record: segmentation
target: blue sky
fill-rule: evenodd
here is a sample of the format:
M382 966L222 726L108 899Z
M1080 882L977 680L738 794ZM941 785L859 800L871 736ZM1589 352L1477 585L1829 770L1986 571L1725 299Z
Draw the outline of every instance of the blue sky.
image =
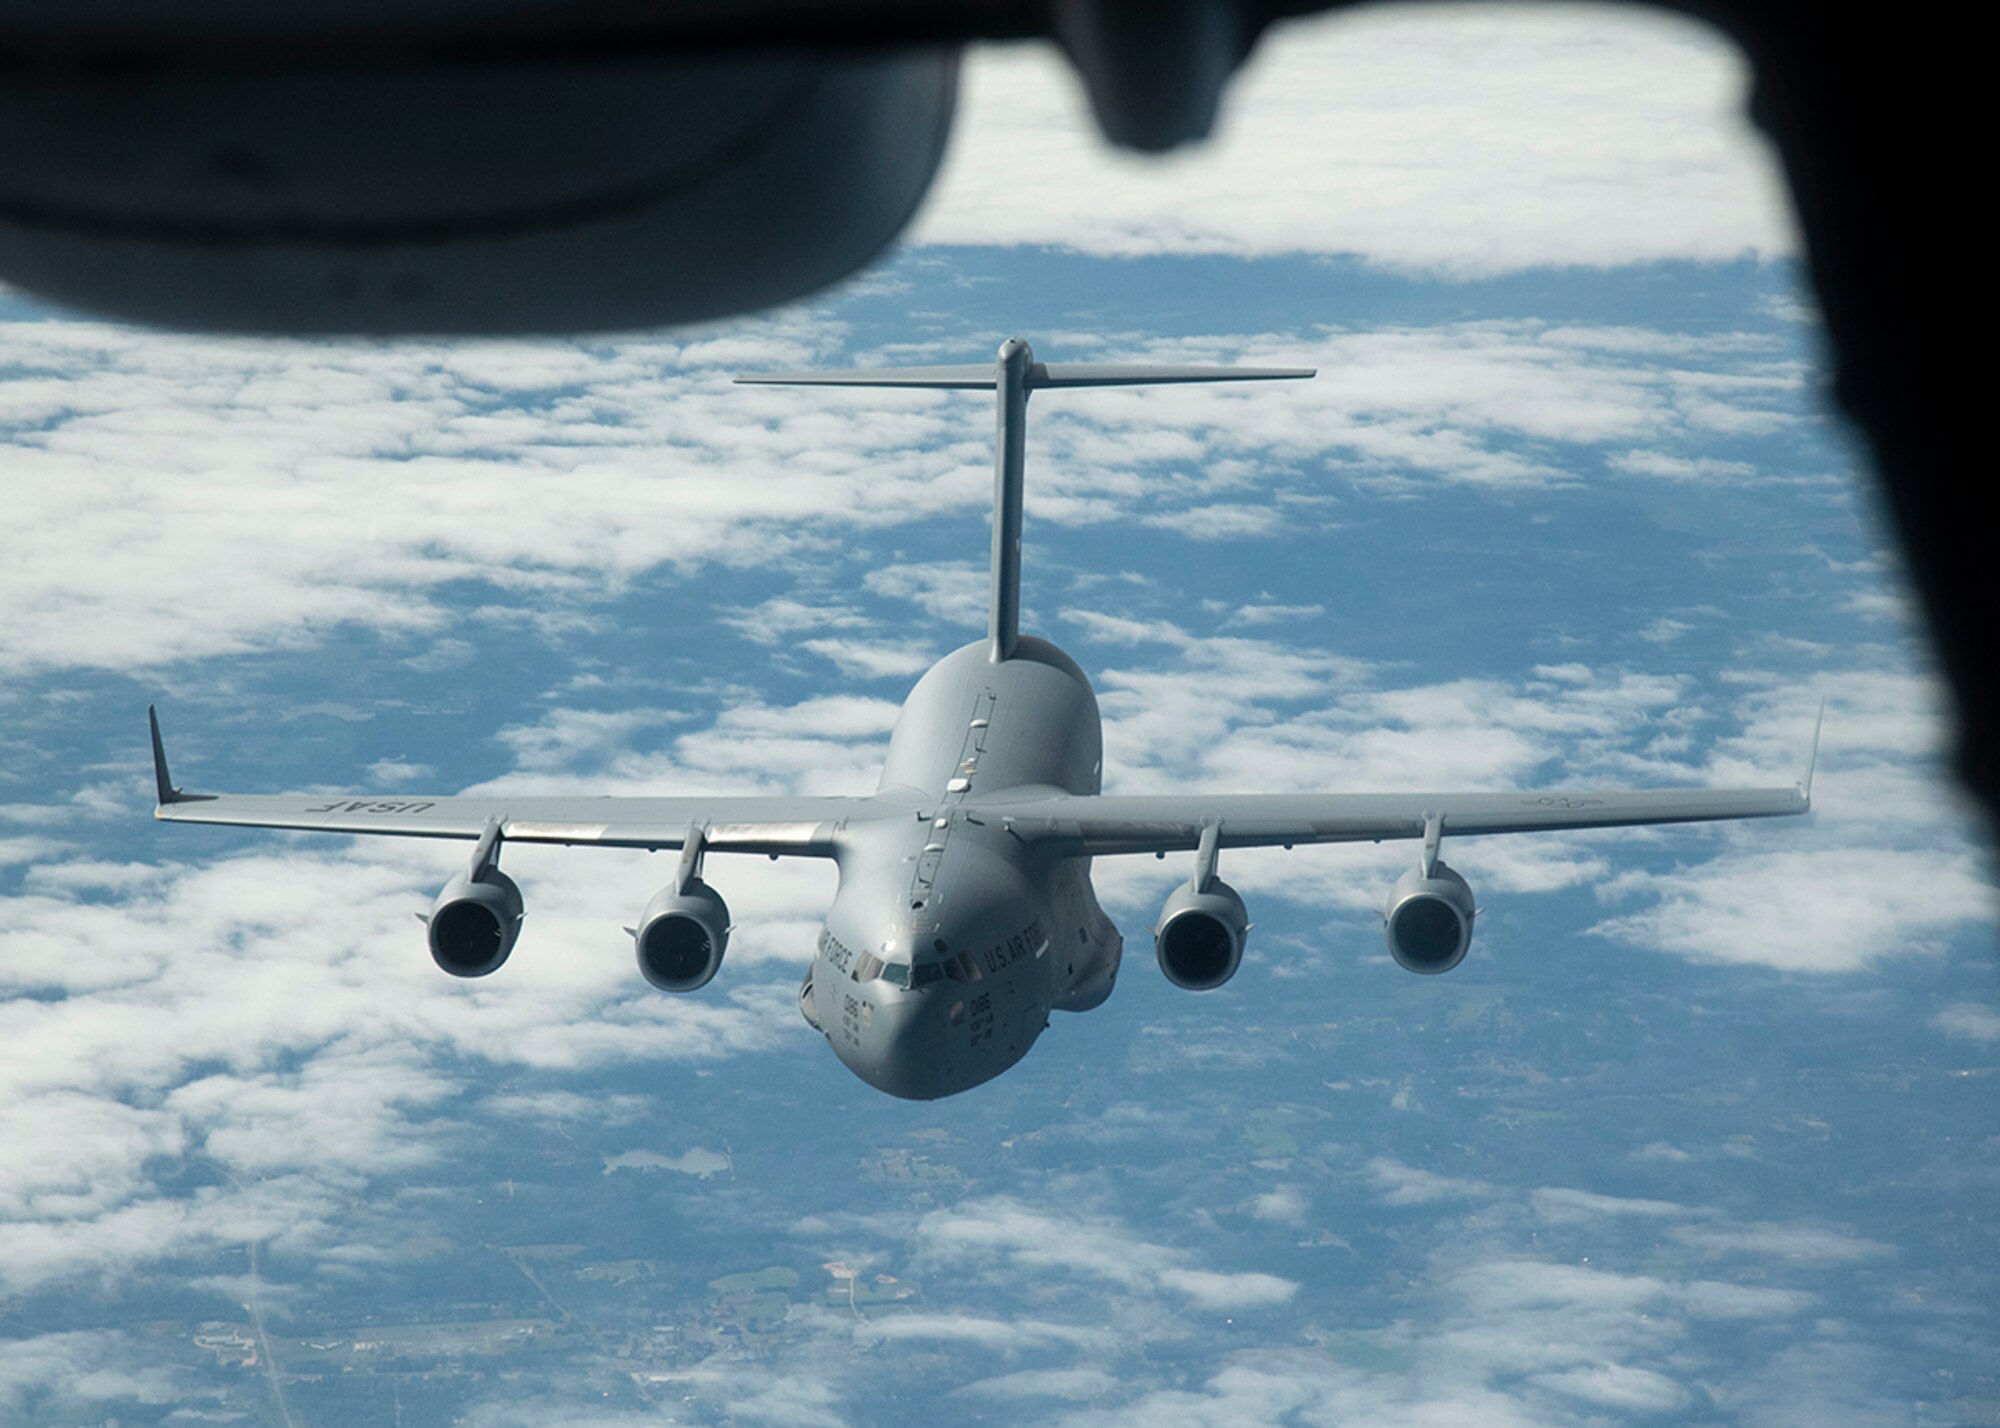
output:
M1062 71L1026 52L981 59L948 170L909 247L838 292L791 310L692 334L455 346L239 342L145 334L7 300L0 310L0 602L0 1137L0 1418L220 1423L268 1390L157 1323L247 1320L250 1297L281 1338L549 1305L495 1246L574 1240L593 1262L645 1259L660 1288L643 1307L549 1271L583 1323L702 1319L718 1275L792 1265L807 1283L761 1350L677 1359L656 1383L583 1334L508 1384L472 1378L408 1411L484 1424L921 1421L1842 1424L1966 1422L1993 1402L1993 1070L1992 857L1942 773L1940 703L1851 438L1828 413L1820 348L1767 158L1739 120L1741 65L1701 32L1637 16L1437 9L1313 28L1258 57L1215 147L1153 171L1097 154ZM731 389L740 368L979 359L1017 332L1046 356L1311 363L1318 380L1272 388L1066 394L1036 400L1030 450L1024 623L1070 649L1098 682L1111 788L1375 788L1787 781L1799 774L1819 699L1829 707L1814 818L1797 825L1474 841L1447 850L1485 907L1471 959L1449 978L1413 979L1386 962L1375 912L1407 848L1229 855L1257 922L1244 972L1217 994L1178 993L1150 965L1147 924L1181 867L1101 861L1097 881L1133 955L1107 1007L1058 1022L1022 1067L966 1098L915 1108L870 1093L835 1063L792 1005L832 871L742 859L712 869L739 920L724 973L700 997L664 998L639 981L621 932L668 870L642 855L510 849L530 919L503 975L464 985L435 972L414 923L458 853L153 826L141 715L157 699L189 787L853 792L870 788L897 704L924 665L981 627L991 412L969 396ZM297 1423L382 1422L362 1388L294 1383ZM920 1291L866 1315L825 1297L829 1261Z

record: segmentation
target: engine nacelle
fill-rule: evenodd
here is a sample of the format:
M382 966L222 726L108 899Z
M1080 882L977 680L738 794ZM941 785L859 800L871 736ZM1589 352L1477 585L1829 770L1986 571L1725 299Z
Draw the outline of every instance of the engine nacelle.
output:
M1186 883L1176 888L1162 907L1156 930L1156 957L1161 970L1170 982L1185 989L1203 991L1220 987L1236 973L1241 960L1250 923L1244 902L1233 888L1216 877L1199 893Z
M440 893L427 920L429 949L436 964L450 975L467 978L486 976L502 967L515 944L523 914L523 899L515 882L497 868L488 866L475 878L460 872Z
M1396 962L1408 971L1424 974L1439 974L1453 969L1464 959L1471 942L1476 908L1472 891L1464 878L1440 860L1434 862L1429 878L1419 866L1408 871L1394 883L1384 913L1386 942Z
M679 892L671 886L662 889L648 904L634 938L639 969L650 984L664 991L680 993L698 990L713 978L722 962L730 928L729 912L722 898L698 878L689 878Z

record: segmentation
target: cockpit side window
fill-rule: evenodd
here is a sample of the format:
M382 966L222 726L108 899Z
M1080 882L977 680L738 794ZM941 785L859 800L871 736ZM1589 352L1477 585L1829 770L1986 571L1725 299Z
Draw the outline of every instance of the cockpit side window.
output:
M927 980L935 980L937 975L935 967L914 969L908 964L885 961L871 953L861 953L855 964L853 976L856 981L863 982L881 979L898 988L924 984ZM918 975L913 981L913 972Z
M946 960L942 965L946 976L957 982L974 982L983 979L984 973L978 961L969 953L960 953Z

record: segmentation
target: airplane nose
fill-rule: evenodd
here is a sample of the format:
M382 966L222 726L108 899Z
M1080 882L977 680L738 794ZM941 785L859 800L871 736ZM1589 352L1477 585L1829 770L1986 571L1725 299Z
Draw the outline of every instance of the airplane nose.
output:
M869 1024L862 1030L859 1047L850 1052L834 1044L850 1068L872 1086L903 1099L929 1100L944 1094L944 1014L933 998L922 992L901 991L882 997L873 1007Z

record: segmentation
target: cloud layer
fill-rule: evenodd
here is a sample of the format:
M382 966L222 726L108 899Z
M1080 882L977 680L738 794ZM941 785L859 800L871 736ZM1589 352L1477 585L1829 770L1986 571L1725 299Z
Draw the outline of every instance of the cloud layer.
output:
M0 322L0 443L17 501L0 538L0 598L15 615L0 635L0 670L156 668L186 659L309 645L347 627L424 647L410 657L445 670L469 657L467 622L523 624L554 641L650 572L774 566L855 536L983 510L991 494L985 421L972 403L932 394L731 388L730 371L819 360L839 341L837 323L807 314L711 341L390 348L173 339L90 323ZM1726 436L1796 428L1804 375L1777 335L1723 332L1702 338L1521 320L1108 343L1074 338L1073 357L1312 362L1322 376L1284 390L1190 389L1075 394L1037 414L1030 519L1082 527L1130 520L1210 540L1239 541L1336 521L1343 490L1387 496L1443 485L1526 490L1566 487L1599 472L1641 482L1686 480L1679 461ZM913 675L928 651L905 640L858 640L843 598L806 590L724 617L763 640L804 639L860 677ZM960 564L916 561L868 574L870 592L923 599L958 620L978 619Z
M1258 918L1249 962L1231 987L1193 998L1151 975L1145 923L1185 861L1100 860L1095 873L1133 954L1109 1007L1056 1023L1029 1062L968 1098L913 1108L859 1088L796 1016L795 988L834 870L738 858L712 869L738 919L724 976L698 999L650 993L620 931L667 873L663 858L510 848L531 917L502 975L458 985L428 966L415 919L464 851L151 828L139 706L165 687L183 781L676 792L867 789L910 673L981 625L989 415L967 398L730 390L736 367L977 357L1016 316L969 260L934 247L827 305L684 341L392 348L186 342L55 320L0 329L0 441L21 505L0 527L0 935L0 1296L25 1331L0 1346L0 1414L87 1418L194 1397L216 1369L132 1325L155 1290L234 1323L252 1296L287 1326L393 1321L461 1272L490 1300L546 1295L496 1249L574 1233L618 1272L548 1280L585 1323L708 1323L707 1280L776 1263L803 1282L755 1361L719 1352L645 1372L581 1341L456 1407L480 1424L879 1421L885 1362L920 1411L1075 1421L1580 1424L1653 1416L1775 1425L1797 1404L1866 1421L1932 1391L1939 1357L1995 1361L1963 1307L1990 1286L1981 1219L1990 872L1940 785L1936 692L1913 654L1795 323L1747 301L1724 321L1667 272L1666 297L1582 317L1467 288L1385 317L1319 310L1253 324L1218 306L1174 326L1084 304L1041 339L1044 356L1315 362L1318 382L1256 391L1083 393L1035 408L1029 614L1097 675L1115 789L1765 783L1798 775L1817 697L1830 701L1812 820L1768 828L1452 842L1485 905L1476 953L1452 979L1408 979L1384 963L1373 912L1408 847L1227 856ZM1679 114L1738 102L1734 61L1684 28L1544 10L1508 17L1352 15L1298 51L1342 84L1267 67L1286 105L1334 94L1340 128L1396 157L1405 225L1421 236L1470 180L1513 209L1412 242L1307 222L1325 188L1256 213L1171 168L1185 225L1147 217L1161 196L1097 178L1103 251L1308 249L1447 271L1776 251L1727 140L1684 136ZM1474 74L1502 114L1414 132L1406 109ZM1639 57L1674 71L1633 116L1582 126ZM635 1255L665 1263L666 1300L594 1300ZM1291 143L1259 161L1311 166L1353 181L1361 152ZM910 1290L875 1305L827 1292L840 1262ZM1561 183L1528 182L1538 135Z
M1162 160L1111 152L1098 138L1079 86L1060 58L1037 47L976 52L966 72L964 103L943 173L914 230L919 244L1049 244L1112 257L1159 253L1356 255L1380 267L1464 276L1539 267L1783 256L1797 246L1775 160L1745 119L1746 64L1724 39L1694 22L1633 7L1428 5L1355 10L1276 27L1231 88L1213 141Z

